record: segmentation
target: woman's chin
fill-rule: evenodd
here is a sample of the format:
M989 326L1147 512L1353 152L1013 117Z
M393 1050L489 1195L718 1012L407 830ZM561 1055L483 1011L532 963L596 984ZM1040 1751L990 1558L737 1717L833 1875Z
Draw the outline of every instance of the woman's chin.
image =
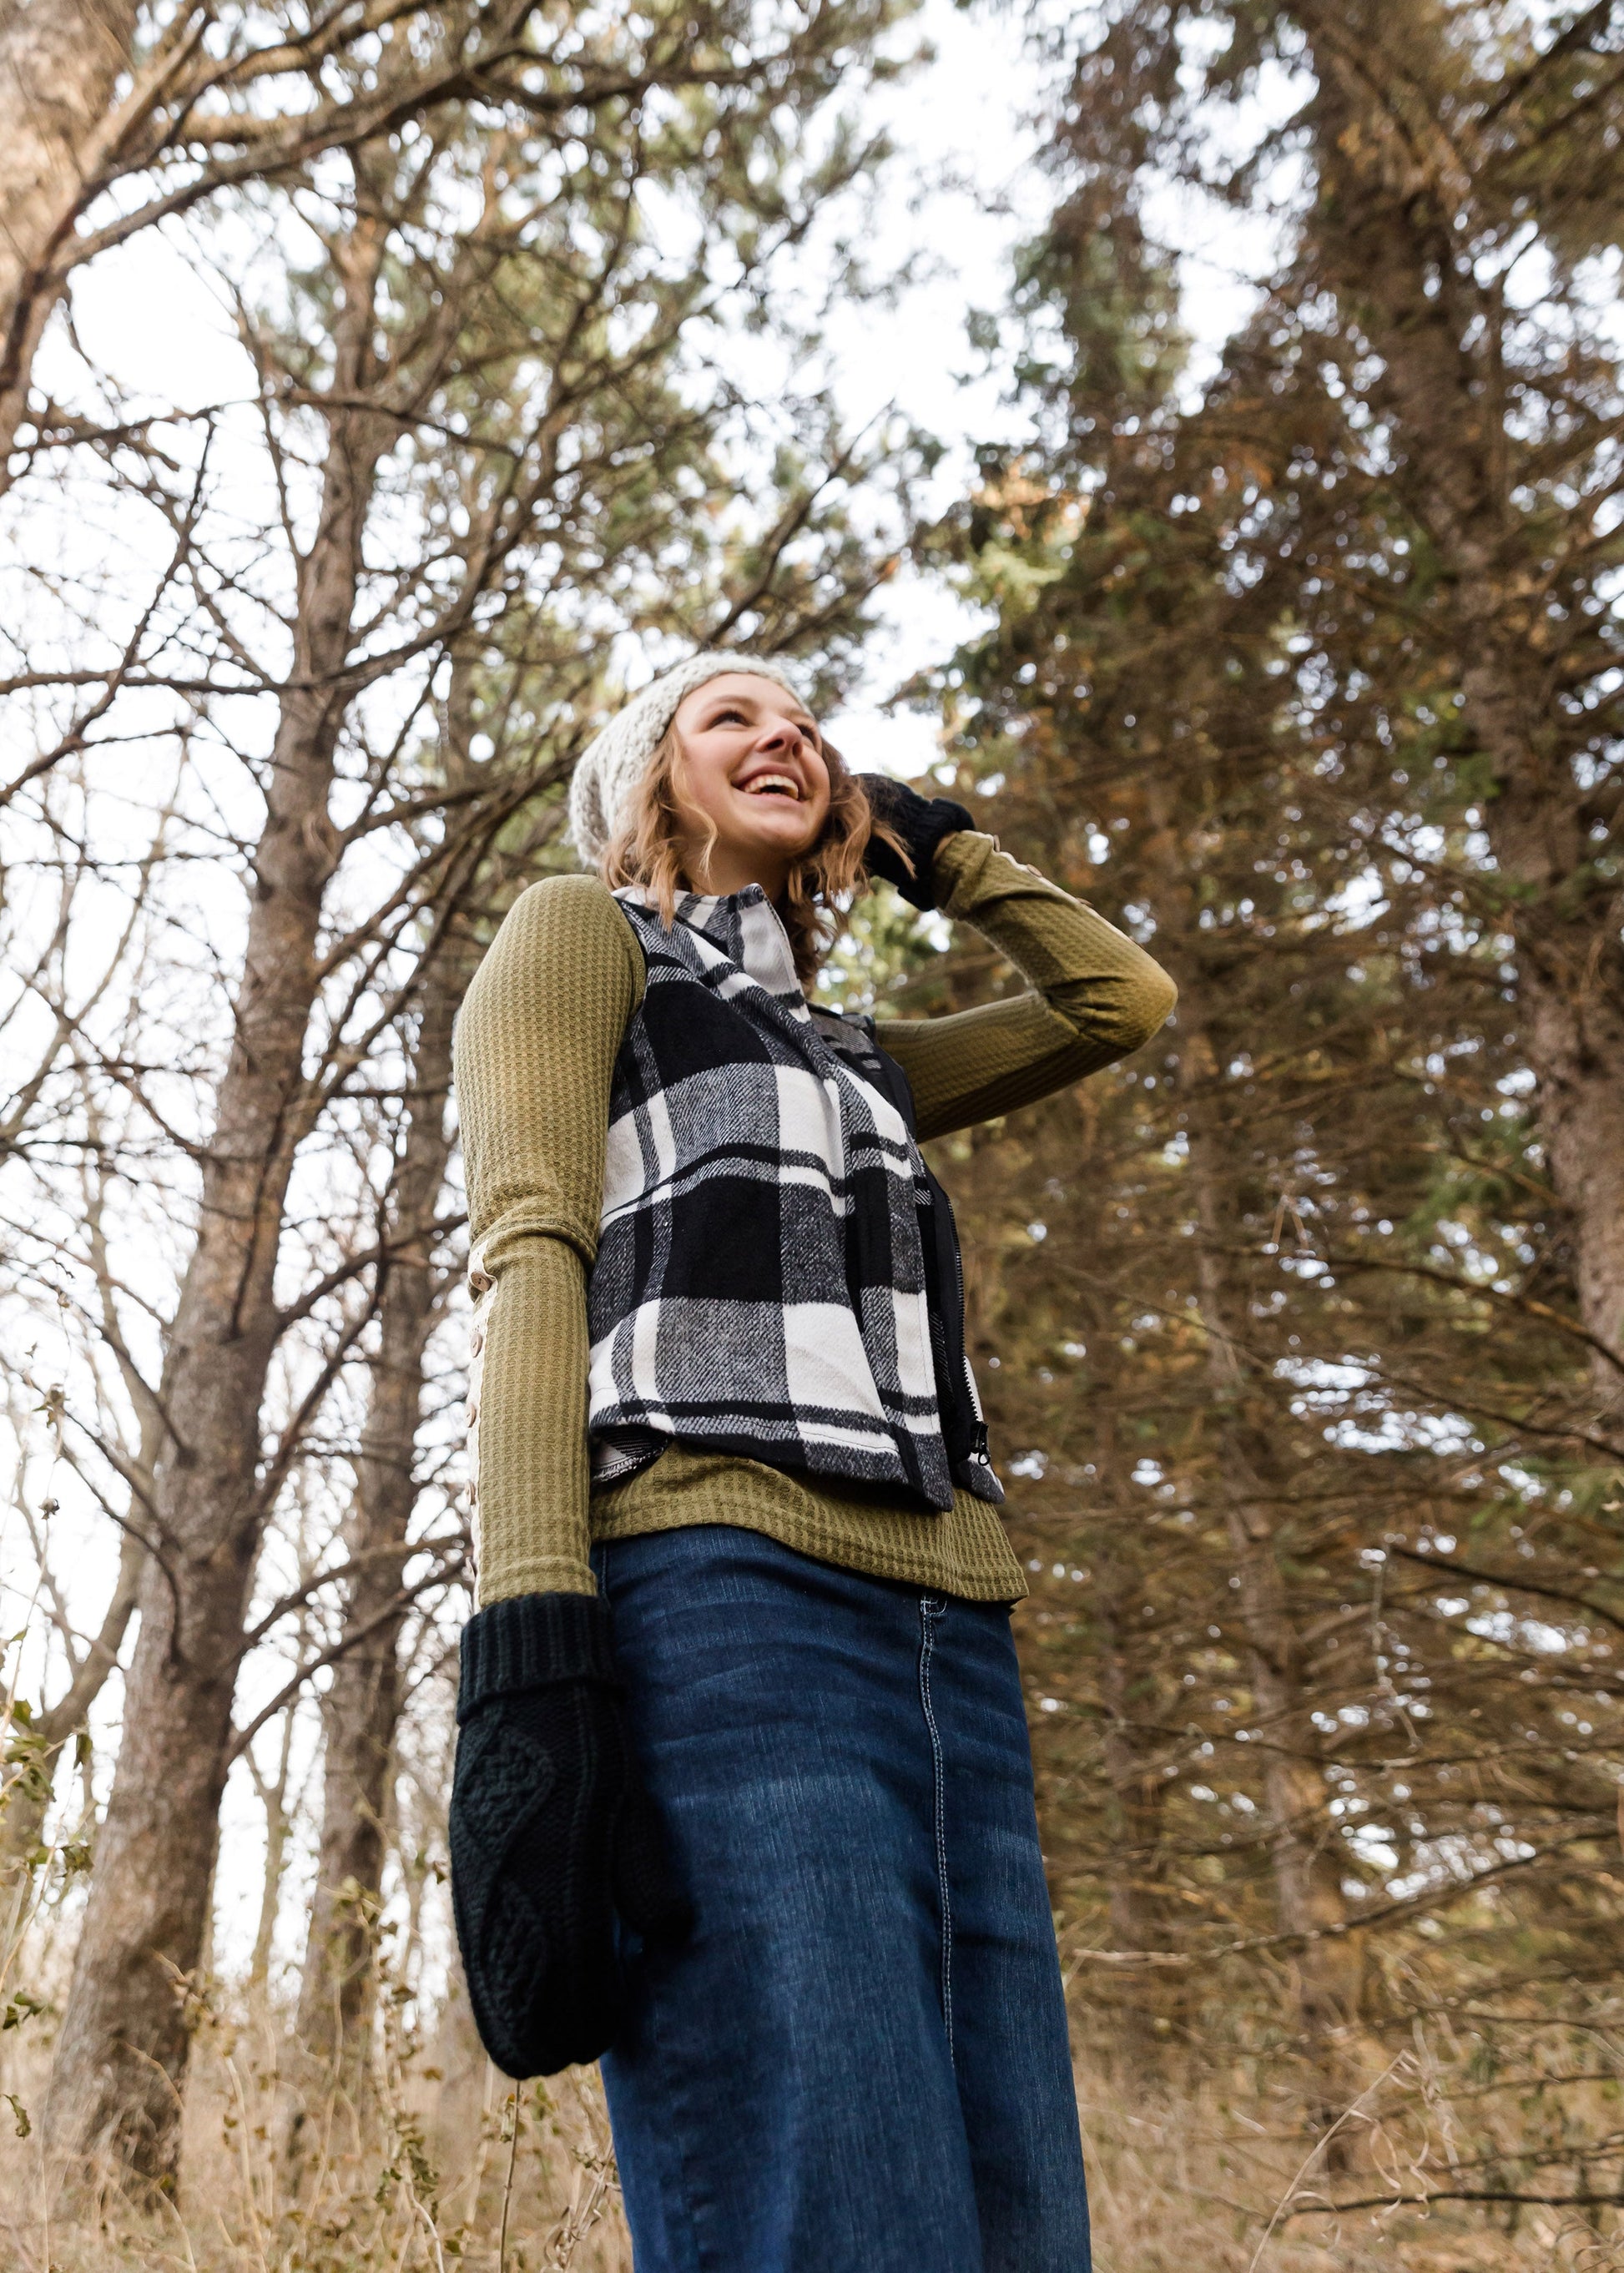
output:
M809 851L816 841L817 832L799 812L793 809L766 814L730 835L730 849L744 857L763 852L778 859L797 859Z

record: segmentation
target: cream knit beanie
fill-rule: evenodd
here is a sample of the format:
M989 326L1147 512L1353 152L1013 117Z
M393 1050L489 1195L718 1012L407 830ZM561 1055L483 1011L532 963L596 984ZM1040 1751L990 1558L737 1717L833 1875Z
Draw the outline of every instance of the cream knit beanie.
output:
M641 689L594 739L577 763L571 782L568 801L569 837L584 860L595 863L623 820L628 804L682 701L697 687L719 676L734 672L763 677L799 697L799 691L785 669L772 659L723 650L700 653Z

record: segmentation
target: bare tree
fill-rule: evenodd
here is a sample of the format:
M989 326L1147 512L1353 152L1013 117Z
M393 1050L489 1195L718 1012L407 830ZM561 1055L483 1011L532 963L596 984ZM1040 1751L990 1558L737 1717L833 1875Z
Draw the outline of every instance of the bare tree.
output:
M635 63L610 43L601 55L545 26L534 0L350 0L312 11L250 0L184 0L168 11L135 0L9 0L0 17L0 484L27 404L34 354L51 311L74 270L155 222L247 183L287 176L327 151L354 147L450 103L494 100L551 119L672 78L672 34ZM76 421L60 426L49 408L35 424L35 442L76 439Z
M9 0L0 14L0 481L26 400L34 355L61 285L48 281L86 197L93 149L111 109L114 88L131 64L139 0Z
M405 1131L385 1228L387 1250L378 1272L378 1347L369 1364L368 1413L360 1444L348 1552L342 1651L324 1699L325 1773L318 1876L301 1982L298 2023L301 2040L320 2059L354 2053L366 2023L385 1860L387 1797L402 1699L398 1648L410 1603L403 1587L410 1523L419 1498L416 1459L425 1354L446 1275L435 1258L437 1222L453 1141L448 1112L453 1022L479 950L466 924L459 922L425 973L404 1107Z
M64 2148L107 2144L153 2177L163 2171L187 2034L182 1992L202 1947L242 1626L261 1525L259 1409L280 1326L274 1281L289 1177L311 1106L302 1064L310 1012L319 987L318 930L340 843L327 814L362 565L362 544L378 461L394 436L379 401L372 347L387 226L382 213L364 211L332 247L341 304L335 331L330 440L315 538L301 563L294 664L268 771L232 1050L203 1167L197 1243L170 1331L159 1394L165 1434L152 1477L152 1557L142 1576L139 1635L128 1680L123 1747L56 2056L48 2121Z
M791 639L838 654L888 559L845 514L858 455L832 446L822 469L786 433L764 506L745 501L748 399L686 344L868 162L861 144L802 164L793 144L771 180L746 164L763 117L798 87L810 105L866 19L821 20L758 83L727 64L703 101L648 116L635 101L607 103L596 133L536 148L523 114L513 130L476 131L448 109L431 131L355 147L291 201L320 257L274 323L242 297L243 337L258 373L259 446L275 516L266 541L211 519L217 411L171 428L180 446L100 445L114 479L169 536L187 604L162 619L138 688L163 691L186 732L233 752L258 805L230 784L222 756L192 754L183 836L234 859L243 893L240 969L215 916L192 930L199 1001L229 1003L229 1046L215 1059L206 1033L184 1046L195 1128L146 1046L98 1056L92 1077L130 1100L173 1162L195 1162L196 1241L150 1322L162 1365L146 1391L159 1418L132 1520L146 1549L124 1733L45 2111L52 2143L162 2185L173 2172L190 1996L205 1946L219 1803L231 1762L305 1684L332 1667L330 1806L323 1886L372 1899L395 1707L392 1674L403 1613L455 1576L457 1549L443 1536L426 1557L407 1534L416 1501L410 1454L434 1292L434 1197L444 1174L443 1054L470 939L454 920L492 845L568 772L621 626L688 635ZM300 1464L354 1459L352 1560L330 1563L249 1610L278 1508ZM450 656L471 649L486 676L469 779L449 787L424 756ZM289 1680L239 1728L232 1703L244 1656L342 1587L347 1619L314 1621ZM692 258L671 259L639 220L657 185L700 222ZM316 1950L350 2028L365 2006L357 1970L324 1911ZM392 1189L375 1190L376 1137L403 1080L410 1104ZM317 1425L365 1374L370 1418L354 1451ZM241 724L271 709L275 726L261 755ZM45 816L56 771L35 774L29 808ZM692 41L673 65L673 85L692 84ZM715 454L733 422L739 470Z

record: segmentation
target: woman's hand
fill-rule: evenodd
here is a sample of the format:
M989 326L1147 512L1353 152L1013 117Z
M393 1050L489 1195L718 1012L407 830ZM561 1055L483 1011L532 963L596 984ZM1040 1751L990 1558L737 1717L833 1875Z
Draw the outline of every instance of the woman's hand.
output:
M925 910L935 905L932 873L936 849L946 836L974 827L973 816L962 805L943 798L925 799L902 783L885 776L866 773L856 776L868 800L876 828L864 857L870 874L883 877L915 907ZM880 829L898 840L906 856L905 860Z
M500 2069L520 2079L597 2059L614 2039L622 2007L613 1913L649 1939L679 1939L690 1917L670 1874L658 1822L635 1770L612 1660L608 1605L582 1594L520 1595L480 1611L463 1631L457 1748L449 1824L454 1913L472 2007L483 2044Z

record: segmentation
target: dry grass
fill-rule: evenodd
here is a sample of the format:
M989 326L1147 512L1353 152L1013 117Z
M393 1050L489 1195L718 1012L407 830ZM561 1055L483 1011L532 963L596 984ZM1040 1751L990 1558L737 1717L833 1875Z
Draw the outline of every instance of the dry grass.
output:
M12 2273L499 2273L506 2210L505 2273L633 2273L598 2075L584 2070L518 2095L483 2061L463 2023L454 2018L421 2050L385 2030L365 2098L293 2075L287 2035L264 2012L249 2021L208 2020L200 2040L186 2119L184 2187L177 2206L140 2214L110 2194L75 2217L56 2207L36 2134L0 2144L0 2262ZM1337 2194L1381 2194L1384 2207L1326 2217L1324 2155L1304 2132L1285 2067L1237 2073L1227 2090L1211 2077L1147 2082L1111 2073L1102 2056L1084 2061L1079 2082L1101 2273L1624 2273L1614 2212L1545 2207L1436 2205L1429 2214L1393 2206L1398 2197L1440 2182L1462 2143L1488 2142L1448 2105L1445 2080L1407 2052L1344 2119ZM14 2057L7 2085L26 2108L43 2079L38 2053Z
M274 2019L261 2013L252 2023L207 2022L196 2050L184 2127L182 2186L177 2205L139 2210L108 2187L74 2202L46 2161L37 2133L0 2144L0 2264L12 2273L408 2273L506 2266L506 2273L631 2273L605 2104L595 2069L517 2089L492 2068L460 2026L442 2029L429 2055L387 2041L362 2089L310 2074ZM43 2061L10 2082L20 2100L29 2082L42 2099Z
M1337 2198L1382 2194L1385 2205L1335 2217L1322 2213L1330 2194L1323 2158L1287 2106L1240 2103L1206 2081L1186 2090L1141 2094L1101 2088L1084 2076L1080 2093L1100 2273L1618 2273L1624 2266L1624 2242L1605 2239L1572 2209L1437 2204L1428 2212L1396 2207L1402 2197L1440 2184L1443 2174L1416 2149L1426 2119L1416 2094L1395 2095L1380 2126L1360 2123L1334 2188Z

